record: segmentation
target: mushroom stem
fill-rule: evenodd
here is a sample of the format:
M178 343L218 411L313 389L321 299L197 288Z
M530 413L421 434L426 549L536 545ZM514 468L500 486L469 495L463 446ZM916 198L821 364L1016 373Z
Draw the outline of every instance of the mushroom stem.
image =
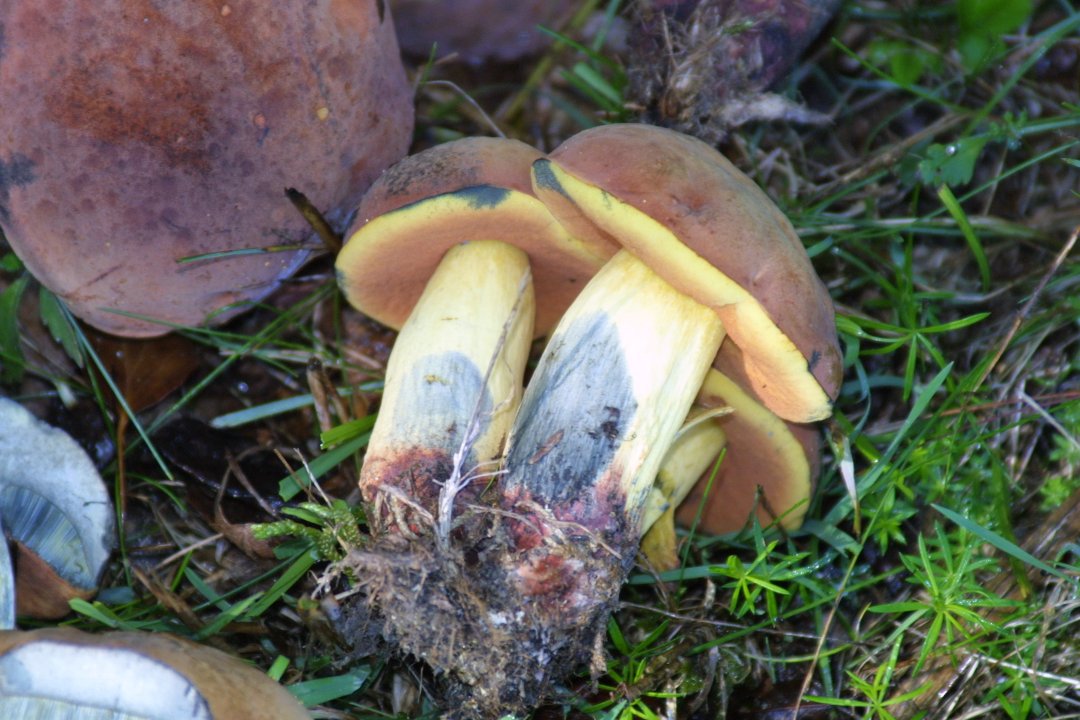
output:
M664 458L645 508L643 526L646 530L642 538L641 552L657 570L669 570L678 566L677 545L675 530L675 511L701 477L711 469L726 444L726 437L711 410L695 406L687 422L673 441Z
M533 596L540 614L548 613L551 626L579 632L598 620L598 612L610 606L633 561L644 526L644 514L661 461L682 424L725 333L717 313L674 289L629 252L620 251L589 283L558 325L527 389L509 441L500 501L511 516L510 531L516 551L514 574L524 596Z
M455 453L464 448L461 467L466 474L483 474L500 454L521 397L524 370L533 332L534 300L528 259L524 252L508 244L492 241L478 241L456 245L445 254L397 338L388 362L382 402L361 473L360 488L372 511L370 519L379 532L392 528L412 534L433 523L441 483L452 476Z

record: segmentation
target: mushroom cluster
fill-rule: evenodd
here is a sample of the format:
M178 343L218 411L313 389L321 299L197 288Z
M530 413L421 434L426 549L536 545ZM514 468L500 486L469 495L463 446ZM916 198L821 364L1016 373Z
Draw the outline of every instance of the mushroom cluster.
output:
M661 565L673 558L675 507L687 497L702 506L706 532L730 532L753 520L795 528L802 520L819 460L816 422L829 416L842 371L831 300L789 222L763 192L711 147L681 134L645 125L610 125L583 132L544 157L511 141L459 141L404 161L375 186L338 261L339 279L352 304L403 331L388 365L386 395L360 481L376 533L372 544L349 557L365 585L367 609L402 650L422 658L451 680L450 694L461 716L494 717L531 706L574 664L589 657L646 533L654 525L651 552ZM520 384L532 336L548 340L523 396ZM726 456L706 498L699 477L725 447ZM392 247L421 270L396 267ZM482 147L510 154L479 162Z
M520 399L525 366L533 338L547 334L582 286L609 256L606 241L582 242L570 236L532 193L529 169L541 153L522 143L506 139L469 138L434 147L400 162L384 173L363 197L350 237L336 261L340 283L350 304L400 332L388 362L380 416L368 447L360 483L375 528L415 532L414 514L432 514L442 480L453 474L454 455L470 432L467 467L484 467L500 456ZM475 409L479 420L470 430Z

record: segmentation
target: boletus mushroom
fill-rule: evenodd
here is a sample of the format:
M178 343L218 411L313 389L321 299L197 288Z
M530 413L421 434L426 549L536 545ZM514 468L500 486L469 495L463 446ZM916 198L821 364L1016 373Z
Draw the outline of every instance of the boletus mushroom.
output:
M94 635L71 628L53 628L30 631L0 631L0 717L30 717L157 718L163 720L254 720L264 718L287 720L308 720L310 716L296 698L261 671L221 651L164 633L114 632Z
M684 493L723 445L725 433L704 419L693 462L658 473L697 396L707 406L719 394L707 380L736 359L728 378L755 402L742 403L729 392L722 400L734 410L720 420L750 422L751 434L784 424L780 417L809 422L828 416L840 366L831 302L789 223L765 195L709 146L669 131L641 126L608 126L584 132L533 164L533 190L573 238L608 254L609 259L575 298L552 333L522 399L509 434L495 498L458 510L456 545L433 549L420 543L400 543L396 555L364 551L349 557L374 606L385 608L387 633L403 650L427 661L450 685L451 717L494 718L532 706L575 666L591 656L648 525ZM808 471L790 492L764 491L771 509L791 523L810 488ZM657 476L673 478L676 488L657 487ZM768 407L766 423L746 409ZM753 503L739 505L749 515Z
M616 241L678 289L712 308L726 334L712 363L727 380L729 404L743 406L719 420L728 435L747 439L727 447L732 461L709 501L716 509L705 509L702 530L723 533L741 527L754 507L764 524L778 518L786 528L800 525L817 465L817 431L804 425L829 416L842 371L832 303L789 221L757 186L711 147L689 136L646 125L611 125L577 134L534 166L535 191L564 225L579 237L601 236ZM803 463L791 452L753 471L756 452L770 452L781 439L785 449L801 445L807 453ZM623 162L626 157L641 158L637 163ZM679 497L687 492L685 486L673 494ZM716 392L708 404L716 405Z
M807 502L820 466L820 429L813 424L785 422L731 378L713 369L708 374L695 402L703 408L731 408L730 412L717 417L710 423L724 435L724 442L703 448L698 453L715 457L722 446L726 451L711 482L696 482L690 474L679 484L683 490L692 485L677 514L687 526L700 509L700 527L704 533L719 534L741 530L755 515L763 527L775 523L789 530L801 526L807 510Z
M820 432L816 425L783 421L738 384L715 369L709 369L687 422L669 449L655 481L644 514L643 527L649 528L642 540L642 552L656 569L677 568L675 520L710 536L742 530L756 517L764 528L774 524L787 529L798 528L805 516L809 496L820 467Z
M174 326L221 322L269 294L310 256L312 232L285 196L285 187L299 188L339 230L374 177L408 150L413 118L411 95L384 0L289 2L155 3L144 0L78 0L48 7L35 0L11 0L2 5L3 50L0 69L0 223L11 246L35 276L68 304L75 314L108 333L130 336L162 335Z
M415 534L437 517L436 499L455 466L455 453L465 446L468 451L457 463L465 472L480 473L496 469L490 463L500 455L520 398L525 366L532 338L547 333L580 289L612 252L606 240L584 243L569 235L532 194L529 168L541 153L519 141L493 138L469 138L436 146L407 158L387 170L365 194L336 265L340 284L349 303L374 319L400 331L389 359L379 414L365 457L359 483L375 528ZM483 487L479 481L460 500Z
M17 403L0 397L0 521L5 535L1 540L12 543L15 563L15 608L18 615L43 619L58 618L70 613L69 600L93 596L115 542L114 510L104 483L86 452L65 432L39 421Z
M593 635L601 629L638 550L658 469L714 363L732 370L775 419L810 422L829 416L841 369L831 301L790 224L767 196L712 148L692 138L655 127L611 125L579 133L533 166L537 194L572 233L583 238L602 235L623 247L587 285L552 334L525 393L509 439L499 494L512 537L516 567L507 580L527 612L519 642L534 656L546 651L567 658L585 658ZM763 493L769 510L797 524L809 490L809 471L804 467L798 478L784 477ZM764 422L731 394L732 418L756 427ZM543 647L529 646L539 627L547 629ZM739 508L750 514L753 502L741 500ZM728 357L722 348L730 343L736 351Z
M716 312L731 341L724 343L716 359L717 368L742 382L776 414L793 422L815 422L831 415L831 397L838 389L842 369L832 303L791 224L764 192L712 147L687 135L647 125L606 125L574 135L534 167L535 193L577 238L602 238L622 246L687 294L700 295Z

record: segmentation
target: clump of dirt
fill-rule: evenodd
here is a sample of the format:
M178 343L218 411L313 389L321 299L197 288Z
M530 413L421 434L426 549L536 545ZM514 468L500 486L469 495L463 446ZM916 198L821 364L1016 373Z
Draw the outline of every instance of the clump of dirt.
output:
M357 576L361 593L350 613L351 623L341 629L346 636L374 616L379 618L383 638L400 652L423 660L441 679L449 718L496 718L534 708L571 671L594 656L634 556L634 548L613 548L584 528L532 513L527 521L521 513L474 505L460 517L447 543L433 533L410 537L391 532L375 538L368 547L351 552L343 563Z

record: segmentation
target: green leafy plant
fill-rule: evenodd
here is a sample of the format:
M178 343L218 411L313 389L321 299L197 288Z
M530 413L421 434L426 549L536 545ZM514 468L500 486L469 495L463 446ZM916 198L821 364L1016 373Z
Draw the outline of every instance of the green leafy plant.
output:
M904 555L901 560L911 575L907 581L921 588L922 595L906 601L873 605L870 612L905 614L894 634L899 636L918 623L925 626L922 644L916 663L915 673L935 651L954 652L958 642L971 641L983 633L999 634L1004 632L1002 625L990 618L989 611L1016 607L1016 602L999 597L986 587L985 576L998 570L995 559L977 556L975 544L964 534L952 541L939 525L932 539L920 534L917 539L918 556Z
M257 524L254 529L255 536L260 539L287 536L307 539L313 544L320 559L336 562L342 559L348 551L363 545L364 535L359 528L364 518L362 508L352 506L340 499L333 499L327 504L312 502L301 502L297 506L283 508L281 512L290 518L269 523Z
M677 642L671 638L670 623L663 621L650 628L634 632L640 637L633 642L625 635L614 616L608 623L608 637L615 651L606 666L606 677L597 687L609 695L605 700L585 705L580 709L596 718L609 718L613 720L661 720L651 705L669 698L680 698L701 688L699 684L681 683L677 690L671 692L648 689L656 683L649 681L654 676L671 677L670 664L678 665L684 662L674 651Z
M979 72L1004 50L1003 36L1015 30L1032 16L1033 4L1030 0L957 0L956 9L960 33L956 43L966 69L969 73Z
M25 361L20 344L20 333L18 323L18 311L23 295L30 280L30 276L22 271L22 265L13 253L9 253L0 257L0 272L18 276L0 294L0 384L11 385L20 382L25 371Z
M748 564L736 555L729 555L723 565L712 566L711 570L717 577L730 579L723 587L731 591L729 609L737 618L749 614L765 614L770 618L778 618L780 611L780 599L791 595L790 591L782 585L806 573L802 566L808 553L774 553L779 541L774 539L766 544L758 537L756 556ZM760 603L763 599L764 607Z
M601 119L606 122L625 122L633 119L624 99L628 82L626 74L620 63L604 55L602 50L607 31L612 26L623 0L609 0L603 12L603 31L599 32L589 45L584 45L564 35L540 28L560 43L576 51L577 57L569 68L561 68L559 72L563 80L596 108ZM571 115L575 117L582 128L597 124L597 119L584 115L572 104L556 98L556 102Z
M1056 466L1055 471L1050 474L1039 489L1041 500L1040 506L1045 511L1053 510L1063 504L1070 495L1080 489L1080 445L1077 440L1080 436L1080 403L1075 402L1060 406L1057 416L1058 427L1051 437L1052 447L1047 456L1048 460Z
M914 86L927 72L939 72L943 66L943 61L939 55L915 44L901 39L889 38L877 38L867 46L868 60L877 67L886 68L892 79L901 86Z
M917 688L898 695L892 695L892 681L895 673L902 642L898 640L893 643L887 660L879 665L867 679L852 670L846 671L847 680L855 697L849 698L836 698L818 695L808 695L806 700L831 706L847 708L853 711L863 711L862 718L882 720L897 720L891 709L922 695L929 688L925 684Z
M964 71L970 75L980 73L1006 51L1005 36L1017 29L1031 17L1034 8L1031 0L958 0L953 7L916 6L907 12L905 19L913 28L931 28L933 33L943 26L942 16L951 10L956 16L955 46ZM883 69L893 81L906 88L913 88L928 75L942 75L947 67L941 48L919 36L919 30L914 30L911 37L880 37L869 43L866 50L867 58L875 67Z

